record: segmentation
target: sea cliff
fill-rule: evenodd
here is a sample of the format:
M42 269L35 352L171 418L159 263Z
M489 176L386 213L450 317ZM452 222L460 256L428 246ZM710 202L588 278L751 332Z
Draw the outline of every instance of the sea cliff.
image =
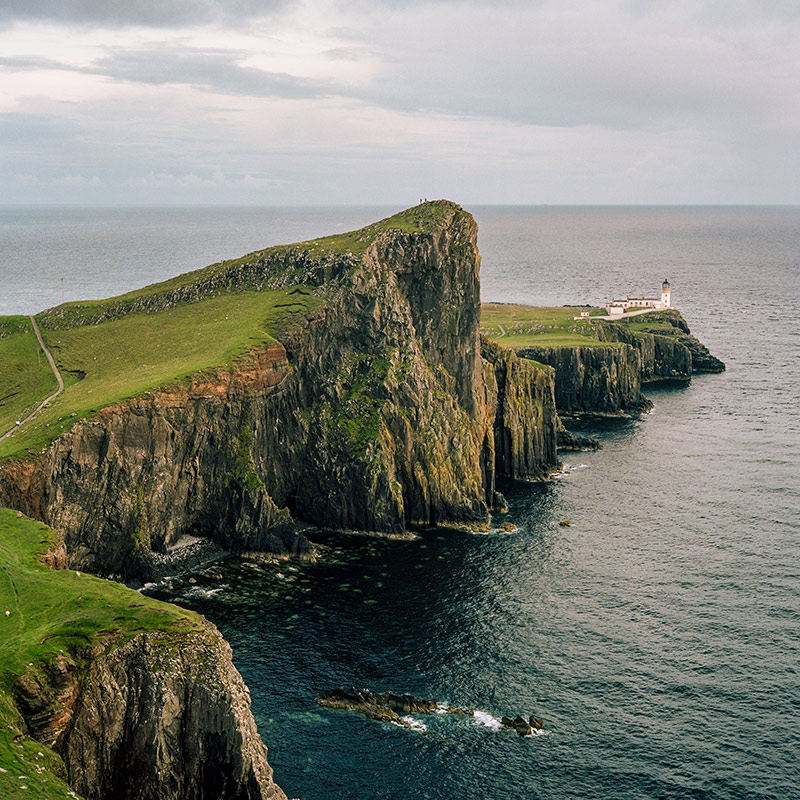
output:
M231 650L214 626L196 614L145 597L121 585L63 568L67 558L58 533L9 509L0 509L0 553L5 581L0 586L0 631L0 796L46 798L70 796L94 800L129 798L139 800L234 800L286 800L276 785L251 713L249 693L231 660Z
M491 509L504 503L495 490L495 477L544 478L556 464L557 418L551 371L480 337L479 258L475 220L454 203L427 203L352 234L255 253L107 301L66 304L37 316L44 335L73 381L30 430L15 432L16 446L0 465L0 503L52 526L61 534L59 566L127 579L149 577L156 561L188 534L211 538L228 550L302 554L310 548L300 525L397 533L411 526L489 526ZM249 711L247 691L231 663L229 648L210 624L194 618L188 628L144 625L121 639L114 625L88 633L92 645L33 660L14 685L15 706L27 733L59 756L68 785L87 798L280 798ZM89 396L112 397L127 348L155 374L170 376L158 351L179 336L193 336L222 308L229 327L231 313L270 314L268 326L237 331L248 344L233 357L147 387L117 401L84 411ZM113 340L118 353L105 374L90 343ZM140 348L142 330L154 337L150 350ZM123 340L138 331L136 343Z
M495 476L542 478L554 467L556 416L550 373L494 346L480 350L480 293L477 227L472 217L455 204L444 201L422 205L344 239L320 240L219 265L127 297L95 304L60 307L39 316L46 336L67 327L108 325L125 314L158 314L191 303L202 309L205 296L248 289L313 293L319 299L313 310L278 331L281 339L247 352L234 366L210 369L106 407L78 420L40 452L0 464L0 502L52 525L64 533L70 566L105 574L145 578L150 572L149 553L163 553L186 533L213 538L227 549L299 553L309 547L296 522L331 528L400 533L408 527L444 524L488 525L495 500Z
M648 406L640 387L652 378L689 376L692 357L687 328L673 338L597 322L592 346L507 348L482 336L476 221L458 205L444 201L419 206L350 234L263 250L109 300L65 304L36 316L67 382L64 393L5 443L0 464L0 503L58 530L61 544L51 563L68 568L62 579L96 581L82 572L144 580L187 535L213 540L231 552L308 553L307 526L391 533L438 525L489 528L493 511L504 508L496 478L543 479L557 466L557 444L568 438L557 413L640 411ZM88 799L281 798L250 712L247 692L217 631L202 619L148 606L150 615L129 627L128 612L141 604L121 595L105 606L113 616L86 624L79 643L49 622L30 640L53 643L3 672L12 729L49 747L61 779ZM85 590L75 600L75 611L87 608ZM12 335L24 338L26 326L17 320Z
M671 309L618 321L591 318L580 322L582 334L587 337L586 345L543 346L527 344L516 348L517 355L544 363L554 368L554 389L558 413L563 416L635 414L647 410L653 404L643 395L642 386L659 381L690 381L692 374L704 372L722 372L725 368L723 362L711 355L706 347L692 335L686 322L677 310Z

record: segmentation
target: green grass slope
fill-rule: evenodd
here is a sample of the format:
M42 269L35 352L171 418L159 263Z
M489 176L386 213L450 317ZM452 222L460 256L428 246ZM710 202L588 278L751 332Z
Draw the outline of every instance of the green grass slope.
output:
M596 339L592 322L573 319L583 309L560 307L538 307L512 304L484 303L481 308L481 333L488 338L496 341L504 346L514 350L526 347L575 346L605 347L609 344Z
M0 435L12 428L16 421L23 419L45 398L57 390L57 382L39 345L30 320L24 316L0 317Z
M184 378L199 371L233 365L250 350L276 339L325 301L312 289L298 284L285 289L261 290L245 287L231 293L207 290L209 279L280 253L288 255L287 269L291 270L292 259L347 254L359 257L376 238L391 229L413 234L436 229L456 206L445 201L424 203L353 232L253 252L240 258L221 262L113 298L67 303L36 316L44 338L64 378L66 390L33 420L0 443L0 461L39 451L75 423L103 407ZM39 349L29 321L23 317L1 317L0 322L0 436L10 430L25 409L32 409L55 389L56 381ZM153 299L156 310L132 311L127 302L143 298ZM167 299L175 289L188 289L186 302L175 303Z
M322 304L321 299L301 286L283 290L226 294L154 313L137 313L94 325L42 332L65 382L65 391L32 420L0 444L0 458L16 456L43 447L80 419L105 406L186 377L201 370L233 365L250 351L274 340L288 326ZM21 385L28 402L39 401L49 393L36 381L30 380L7 359L0 349L0 397L9 392L12 386ZM35 364L36 354L28 351L24 357ZM12 420L2 432L14 425Z
M286 257L287 271L292 272L291 265L307 257L314 259L347 254L360 258L374 240L387 231L396 230L411 234L435 230L456 205L447 201L435 201L421 204L355 231L292 244L275 246L252 252L238 258L219 262L111 298L68 302L49 310L39 318L42 329L71 327L91 321L104 311L135 302L144 298L166 297L175 291L205 284L248 265L268 261L274 257Z
M143 630L190 630L201 626L194 613L143 596L119 584L71 571L51 571L40 559L57 541L57 533L42 524L7 509L0 509L0 798L38 798L45 800L74 796L63 781L63 765L56 755L25 735L23 720L13 703L14 687L22 673L36 674L44 664L62 654L67 660L80 665L82 653L103 640L108 647L117 646Z

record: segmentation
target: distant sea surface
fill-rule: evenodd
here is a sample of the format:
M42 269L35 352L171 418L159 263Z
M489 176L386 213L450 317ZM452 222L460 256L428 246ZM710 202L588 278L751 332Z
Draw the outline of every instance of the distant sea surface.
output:
M650 388L654 410L640 419L588 429L605 444L599 452L564 454L568 474L547 484L505 486L516 533L485 535L433 532L416 541L331 538L338 554L322 563L259 569L233 562L192 587L160 595L198 609L216 623L232 644L278 782L289 796L308 800L453 800L540 798L746 800L800 798L800 220L799 208L477 208L484 300L551 305L603 302L613 295L655 293L664 277L693 331L729 367L723 375L697 376L689 386ZM26 209L0 208L0 314L31 313L60 302L62 277L66 299L108 296L261 247L352 229L392 213L392 208L240 209ZM476 717L417 716L412 731L315 706L316 693L341 684L393 690L478 709ZM496 728L496 718L520 713L543 717L547 733L529 739Z

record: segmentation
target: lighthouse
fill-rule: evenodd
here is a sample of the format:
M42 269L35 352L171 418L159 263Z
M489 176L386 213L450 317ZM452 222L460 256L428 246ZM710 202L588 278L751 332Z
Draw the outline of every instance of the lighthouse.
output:
M661 300L661 308L671 308L670 291L670 285L669 281L665 278L662 285Z

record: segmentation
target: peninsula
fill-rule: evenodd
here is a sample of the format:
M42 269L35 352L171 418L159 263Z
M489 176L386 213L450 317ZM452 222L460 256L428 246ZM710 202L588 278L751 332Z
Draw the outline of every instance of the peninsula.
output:
M504 504L496 479L544 479L558 466L557 445L565 433L560 415L636 412L646 407L641 383L664 378L687 380L709 358L675 310L653 312L644 323L573 320L574 310L480 304L478 229L472 217L453 202L439 201L420 205L355 232L251 253L110 299L63 304L36 315L35 322L65 384L60 394L29 317L0 317L0 433L11 432L0 444L0 511L5 643L0 653L0 697L4 726L0 747L2 791L54 782L33 797L62 796L66 790L97 800L122 793L131 798L280 798L249 710L249 699L220 634L201 618L85 573L127 581L147 579L188 540L211 540L234 554L261 551L287 556L309 553L312 527L399 534L417 527L441 526L489 529Z

